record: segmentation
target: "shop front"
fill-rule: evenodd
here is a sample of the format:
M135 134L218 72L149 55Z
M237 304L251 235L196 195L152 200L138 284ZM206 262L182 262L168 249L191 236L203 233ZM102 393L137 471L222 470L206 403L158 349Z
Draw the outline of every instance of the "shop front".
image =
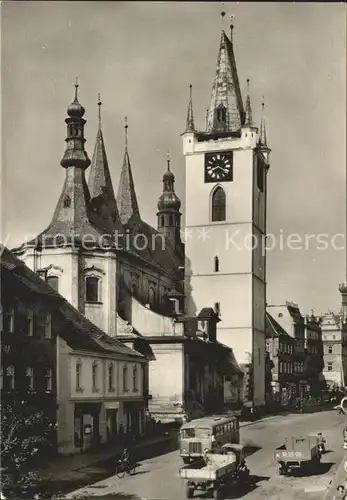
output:
M100 419L101 403L75 403L74 414L74 442L75 448L85 451L100 443Z
M145 417L146 405L144 399L139 401L128 401L123 403L124 413L123 421L124 423L124 429L126 434L137 435L142 435L145 431Z
M121 414L120 409L120 402L109 402L105 403L106 419L106 425L107 441L115 443L119 441L121 436L120 435L120 418Z

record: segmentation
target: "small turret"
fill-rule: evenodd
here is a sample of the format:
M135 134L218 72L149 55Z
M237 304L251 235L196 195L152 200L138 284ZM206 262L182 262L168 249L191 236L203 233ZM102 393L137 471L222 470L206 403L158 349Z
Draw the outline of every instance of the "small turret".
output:
M345 322L347 322L347 282L346 282L339 284L339 290L342 296L342 302L341 306L342 320Z
M84 126L86 121L82 118L85 112L85 110L78 100L77 94L78 90L78 84L76 80L75 89L75 97L73 102L68 106L67 113L70 116L65 121L67 125L67 137L66 139L67 147L62 160L61 161L61 165L65 168L71 167L88 168L91 163L84 148L85 141L84 134Z
M181 202L178 196L176 195L174 187L175 177L170 168L170 159L168 155L167 160L167 170L163 176L163 192L159 198L157 206L158 210L157 214L158 220L158 231L165 235L166 237L171 243L174 248L178 248L178 245L181 245L180 234L180 222L181 214L180 212Z

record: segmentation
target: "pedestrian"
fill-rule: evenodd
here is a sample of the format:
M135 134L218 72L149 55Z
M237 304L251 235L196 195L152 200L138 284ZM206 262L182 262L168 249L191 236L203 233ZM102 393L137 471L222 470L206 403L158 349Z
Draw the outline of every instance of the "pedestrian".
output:
M346 500L346 490L344 486L343 485L339 485L337 488L338 494L337 498Z

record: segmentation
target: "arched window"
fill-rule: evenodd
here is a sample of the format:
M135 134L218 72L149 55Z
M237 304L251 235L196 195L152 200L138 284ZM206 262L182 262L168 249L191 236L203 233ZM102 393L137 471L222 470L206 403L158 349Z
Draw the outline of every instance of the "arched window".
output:
M138 389L138 372L137 365L134 365L133 370L133 391L137 391Z
M127 381L128 375L128 368L126 364L124 364L123 369L123 390L124 392L128 391L128 379Z
M172 226L173 224L173 217L171 213L169 216L169 225Z
M161 226L164 226L165 224L165 219L164 215L161 215Z
M94 361L92 365L92 389L93 391L97 391L98 390L97 386L98 378L98 365L96 361Z
M225 221L226 217L226 198L224 190L219 186L215 189L215 190L212 195L212 221Z
M46 281L51 287L52 288L57 292L59 291L59 278L56 276L48 276L46 280Z
M219 260L218 256L215 256L214 259L214 272L219 272Z
M108 389L110 392L114 390L114 367L113 363L110 363L108 367Z
M97 303L95 302L100 302L100 280L98 277L88 276L85 279L85 301L88 302Z
M82 390L81 382L82 380L82 362L79 358L76 363L76 390L78 391Z

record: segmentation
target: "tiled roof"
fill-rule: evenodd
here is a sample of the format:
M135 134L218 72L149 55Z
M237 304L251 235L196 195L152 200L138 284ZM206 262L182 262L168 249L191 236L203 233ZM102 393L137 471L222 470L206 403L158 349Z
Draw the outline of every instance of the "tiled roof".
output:
M244 118L244 112L241 93L232 43L223 31L221 37L220 45L217 62L216 74L213 83L210 105L208 111L206 132L213 132L215 128L215 112L220 105L223 105L227 111L228 126L227 129L234 132L240 129L243 124Z
M57 312L61 315L62 319L71 325L73 329L61 329L61 335L71 347L86 350L108 351L114 354L124 355L139 358L143 357L141 354L125 346L118 340L107 335L70 304L58 293L54 290L35 273L16 257L5 247L1 245L1 266L8 270L17 281L19 281L31 292L39 293L57 300Z
M218 316L212 308L203 308L198 315L198 319L199 318L207 319L212 318L218 322L220 321L219 317Z
M107 193L112 199L115 199L111 176L110 174L106 152L101 127L98 128L95 146L89 174L88 185L91 198L95 198L101 194Z
M276 337L285 336L291 339L293 339L276 320L267 312L266 313L266 336L269 337Z
M119 184L117 198L117 203L121 221L123 225L128 223L131 220L140 218L140 216L138 204L135 189L130 160L129 156L127 151L125 151Z

